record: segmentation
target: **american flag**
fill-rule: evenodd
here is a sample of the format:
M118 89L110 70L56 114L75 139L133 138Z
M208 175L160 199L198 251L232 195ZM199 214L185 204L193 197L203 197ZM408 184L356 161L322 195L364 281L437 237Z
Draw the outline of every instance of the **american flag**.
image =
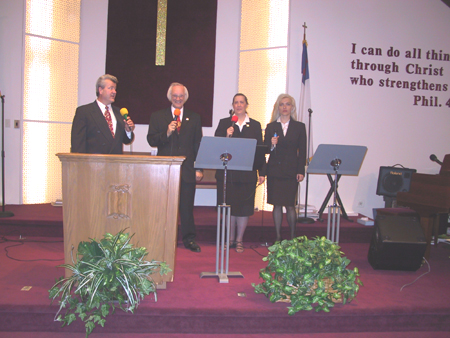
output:
M308 110L311 109L310 81L309 70L309 66L307 50L307 43L306 39L303 40L302 63L302 81L300 97L298 116L298 120L306 124L307 133L312 134L306 139L309 139L309 146L307 150L307 155L308 159L307 162L308 164L313 155L312 129L312 125L313 124L309 125L309 114ZM311 128L309 131L309 127Z

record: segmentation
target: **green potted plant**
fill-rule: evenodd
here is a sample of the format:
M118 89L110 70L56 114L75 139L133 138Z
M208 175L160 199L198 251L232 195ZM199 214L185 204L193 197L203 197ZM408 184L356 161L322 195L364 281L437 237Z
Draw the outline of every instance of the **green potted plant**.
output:
M101 241L93 240L79 243L77 257L75 263L72 256L72 264L65 264L58 266L68 269L72 272L72 276L59 278L49 291L49 297L53 301L60 296L60 307L55 317L57 321L63 322L63 326L68 325L77 319L77 315L85 324L87 338L97 324L104 326L107 315L114 312L116 307L133 313L143 298L152 293L156 299L156 285L150 276L157 271L162 275L172 270L163 262L143 260L148 253L145 247L136 248L129 242L134 235L130 236L122 230L118 234L114 235L107 233Z
M363 285L359 278L359 272L356 267L351 270L346 268L351 261L344 256L338 245L323 237L310 240L305 236L274 243L269 249L269 255L262 260L268 262L268 266L260 270L260 276L264 281L260 284L251 283L257 293L262 293L273 302L287 302L292 305L288 308L288 314L292 315L301 310L312 310L329 312L337 301L345 304L355 298L360 286Z

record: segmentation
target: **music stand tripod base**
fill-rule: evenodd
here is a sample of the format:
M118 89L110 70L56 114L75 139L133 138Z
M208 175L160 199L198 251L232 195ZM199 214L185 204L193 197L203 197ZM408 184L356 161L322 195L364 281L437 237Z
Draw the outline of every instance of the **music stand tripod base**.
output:
M307 217L300 217L297 219L297 223L306 224L311 224L315 223L315 220L311 218Z
M223 273L209 272L203 272L200 274L200 278L206 277L204 278L214 277L218 277L219 281L219 283L229 283L229 278L235 277L244 278L244 276L239 272L228 272L228 274Z
M230 233L230 228L231 206L227 205L219 205L218 208L217 224L216 247L216 272L204 272L200 273L200 278L218 277L220 283L229 283L229 278L233 277L237 277L244 278L241 272L229 272L229 253L230 245L229 241ZM225 244L227 249L225 251ZM225 242L225 237L226 239L226 245ZM219 267L219 262L220 264L220 270Z
M14 216L14 213L9 211L4 211L0 212L0 218L3 217L10 217Z

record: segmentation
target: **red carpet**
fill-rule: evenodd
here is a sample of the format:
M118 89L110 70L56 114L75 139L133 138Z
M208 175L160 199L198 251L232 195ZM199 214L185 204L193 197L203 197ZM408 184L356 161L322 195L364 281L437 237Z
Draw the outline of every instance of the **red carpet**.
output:
M258 272L266 264L260 259L268 253L257 237L252 243L246 242L246 250L242 255L230 251L230 271L240 271L245 278L232 278L228 284L219 284L217 278L199 278L200 272L215 271L215 247L213 241L198 241L202 248L202 253L192 253L179 245L177 251L174 283L168 283L167 290L158 290L158 302L146 298L133 316L119 310L107 320L105 328L96 328L92 337L210 337L270 337L359 337L445 337L449 335L450 307L448 288L450 277L450 246L439 245L432 248L430 261L431 272L400 291L401 286L412 282L429 268L423 265L417 272L373 270L367 260L369 242L351 242L350 238L341 244L342 250L352 262L351 267L358 266L364 284L355 300L346 306L338 305L328 313L300 312L293 316L287 316L286 304L272 304L264 296L254 293L251 283L260 283ZM4 224L2 219L0 228L5 240L0 245L3 253L0 257L0 337L83 337L84 328L78 321L63 329L53 320L58 305L50 305L48 290L63 271L54 267L63 261L63 245L61 237L27 237L22 245L13 247L24 229L19 225ZM215 217L206 220L207 211L201 217L197 215L199 230L209 222L210 232L215 233ZM248 228L258 236L261 232L261 220ZM367 232L371 230L354 223L345 225L349 229L361 227ZM264 222L268 234L272 229L269 216ZM316 224L316 232L322 232L326 225ZM31 291L21 291L23 286L32 286ZM5 228L13 232L5 236ZM237 293L245 293L246 297L239 297ZM302 224L297 230L306 229ZM198 233L200 237L210 235Z

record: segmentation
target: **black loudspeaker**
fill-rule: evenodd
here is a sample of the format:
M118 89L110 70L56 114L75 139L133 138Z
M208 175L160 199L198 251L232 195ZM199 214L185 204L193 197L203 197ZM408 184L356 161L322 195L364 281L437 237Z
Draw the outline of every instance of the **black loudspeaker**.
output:
M416 170L407 168L388 167L380 167L376 194L379 195L392 197L396 197L397 192L408 192L410 188L411 178L412 174L416 172Z
M371 241L368 256L369 262L374 269L387 270L398 270L415 271L420 268L426 248L426 240L418 217L412 216L392 216L378 215L375 220L374 231Z

